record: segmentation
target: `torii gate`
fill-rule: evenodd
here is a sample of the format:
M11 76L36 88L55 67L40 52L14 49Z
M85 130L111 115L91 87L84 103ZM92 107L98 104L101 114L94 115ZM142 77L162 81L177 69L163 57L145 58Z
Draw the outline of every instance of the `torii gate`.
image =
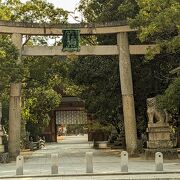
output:
M125 131L126 144L127 150L130 154L134 154L137 149L137 135L136 122L134 102L133 89L131 66L130 58L130 54L135 55L139 55L146 54L149 47L154 47L154 45L129 45L128 40L128 32L136 31L136 29L132 29L128 26L119 22L100 24L89 25L87 24L83 25L83 24L56 25L52 26L47 24L33 24L12 22L4 21L0 21L0 33L8 34L12 34L12 41L19 50L20 56L65 56L73 54L80 56L95 55L119 55L119 60L120 80L122 96L123 108ZM49 46L26 46L22 47L22 35L45 36L56 36L62 35L63 29L79 29L81 35L113 34L117 34L117 45L108 45L86 46L82 46L79 52L63 52L61 46L47 47ZM17 83L15 84L11 84L10 100L9 119L9 151L12 157L16 157L20 151L20 134L21 114L20 116L21 109L20 105L21 89L21 83Z

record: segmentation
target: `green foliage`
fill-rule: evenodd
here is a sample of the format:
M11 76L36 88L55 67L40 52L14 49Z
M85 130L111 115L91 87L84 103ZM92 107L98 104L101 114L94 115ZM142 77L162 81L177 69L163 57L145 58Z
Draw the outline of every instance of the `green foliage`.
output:
M9 20L18 22L31 23L47 23L52 24L67 23L68 15L67 11L66 11L61 8L57 8L51 3L49 3L45 0L30 0L23 3L22 4L20 0L6 0L2 2L0 2L0 19L3 20ZM25 42L25 44L30 43L29 40L31 40L31 46L33 44L32 43L38 45L47 45L47 43L48 37L38 36L37 37L31 36L33 37L28 36L24 36ZM55 37L51 37L51 39L55 39Z
M2 103L2 109L3 115L2 119L2 123L5 127L7 131L8 127L8 123L9 115L8 111L9 107L9 84L13 82L18 82L22 80L24 71L21 65L17 64L18 60L19 62L18 56L19 54L17 50L13 44L6 38L1 37L0 40L0 72L1 76L0 83L0 100Z
M158 80L152 82L159 82L159 92L153 93L153 95L162 94L165 90L165 93L161 96L158 96L158 101L161 107L167 110L173 114L178 112L179 104L179 92L178 94L179 86L179 78L178 78L168 86L171 81L170 81L168 72L179 65L180 41L180 5L179 0L158 0L160 1L152 0L138 0L139 11L135 18L130 20L130 23L133 28L139 28L138 36L141 42L156 43L157 45L155 49L150 51L146 56L147 59L151 59L156 58L156 65L155 70L157 66L161 72L156 72ZM162 64L158 62L158 56L154 56L154 51L157 51L159 48L164 55L160 55L160 61L166 61ZM164 67L165 62L166 64Z
M102 0L88 0L90 1L85 0L81 0L80 2L79 9L83 14L85 19L85 21L90 22L100 22L100 23L104 22L121 21L125 20L126 22L127 18L135 17L134 16L137 11L138 11L138 7L136 1L134 0Z
M110 133L112 129L112 126L109 122L108 124L104 123L103 124L98 121L94 121L92 122L90 123L92 124L88 124L88 129L92 129L90 130L97 132L95 131L100 131L106 133Z
M30 0L25 3L21 3L21 1L19 0L7 0L3 3L1 2L0 4L2 9L0 12L6 12L8 13L8 17L4 16L0 19L10 20L28 23L56 23L56 24L61 22L66 23L68 16L67 12L61 8L55 8L55 6L51 3L46 2L48 1L42 0Z
M18 82L22 80L24 71L22 65L18 63L19 59L18 56L19 54L17 50L13 44L8 40L7 39L5 40L0 38L0 47L2 54L1 52L0 61L0 66L1 82L1 86L7 84L11 83L12 82Z
M49 112L54 110L59 106L61 99L61 94L65 93L69 95L73 95L76 91L76 86L72 82L67 79L67 73L69 65L69 61L62 61L57 57L27 57L24 61L24 67L29 70L23 81L24 86L23 90L24 104L23 113L23 117L27 122L27 127L33 136L37 135L43 131L48 124L50 119Z
M23 107L23 120L28 121L28 130L33 134L37 134L41 132L47 125L50 119L49 114L50 111L55 109L59 104L61 99L61 95L57 95L62 92L62 86L67 86L71 83L70 89L65 91L73 93L76 88L65 76L67 72L67 64L63 65L62 61L58 58L40 57L22 57L20 64L18 58L19 54L15 47L11 44L10 40L10 36L4 35L0 37L0 68L1 78L0 82L1 100L5 96L7 97L3 102L5 109L3 109L3 123L7 125L8 116L6 110L8 113L8 107L4 104L8 104L9 84L12 82L23 82L22 94L23 93L22 103ZM54 7L54 5L44 0L32 0L22 4L20 0L5 0L4 2L0 1L0 20L9 20L27 23L49 23L53 24L62 23L66 23L68 15L63 9ZM35 44L42 45L47 45L47 37L34 37L24 36L25 43L33 45Z
M24 106L22 114L23 119L28 123L27 129L30 133L31 131L31 135L38 135L38 134L43 132L44 128L48 126L50 119L48 115L49 112L53 110L57 107L59 106L61 97L58 93L51 89L46 89L43 87L40 87L36 88L32 88L26 91L26 93L28 93L24 102ZM32 126L34 126L33 130L32 127Z
M180 77L179 77L175 79L168 87L165 91L165 93L157 98L158 100L158 104L162 107L160 108L167 109L170 113L174 114L178 114L179 113L180 103Z
M64 58L54 57L30 57L22 59L22 65L18 64L18 53L9 40L9 36L0 36L0 66L1 80L0 84L2 93L1 97L6 97L4 101L8 99L7 95L9 83L22 80L23 84L23 101L24 103L23 116L28 122L28 128L32 133L37 134L46 126L49 119L48 112L54 109L60 101L61 97L56 94L58 93L62 94L75 95L79 94L86 101L86 105L88 112L93 113L95 118L102 122L113 124L117 128L121 128L123 124L122 119L122 107L119 78L118 57L84 57L74 60L70 57L68 61L64 62ZM96 22L99 23L104 23L108 21L124 21L134 18L136 19L130 21L133 27L139 27L139 37L142 42L152 43L156 43L160 45L162 50L166 49L166 52L174 52L170 54L157 55L152 61L145 61L144 57L140 56L131 56L134 90L138 128L144 131L146 126L146 98L151 97L164 92L170 82L168 71L178 66L179 60L179 17L179 5L178 0L162 0L158 1L154 0L141 0L137 1L133 0L81 0L79 8L84 15L86 21L90 23ZM67 17L67 12L59 8L55 8L52 4L44 0L36 0L28 1L24 4L17 0L7 0L4 2L0 1L0 19L5 20L11 20L27 22L44 23L66 23ZM90 43L97 44L116 44L116 37L112 35L110 36L103 36L91 37L83 41L86 44ZM47 45L47 38L42 37L32 38L28 41L30 37L26 37L27 43L32 44ZM129 36L130 43L136 44L139 43L135 33L130 33ZM172 98L176 91L175 84L167 94ZM174 110L176 105L171 103ZM70 68L70 75L68 72Z
M137 14L139 10L139 8L136 0L123 0L123 2L119 5L118 10L118 11L122 18L119 19L123 19L127 20L134 17L136 13Z
M80 58L74 65L74 69L71 69L72 73L71 74L72 79L74 79L76 83L82 87L83 89L79 95L85 100L88 112L93 113L95 119L102 123L111 124L115 126L118 132L123 128L122 106L119 75L118 57L100 57L92 57ZM134 17L138 7L136 1L134 0L129 1L125 0L115 1L117 0L91 0L87 1L85 0L81 0L80 3L79 9L83 14L86 22L91 23L103 23L115 21L126 21L127 18ZM116 35L108 35L104 36L102 35L95 38L89 37L89 42L95 44L116 44ZM93 43L95 39L97 42Z
M179 0L148 0L139 0L138 3L139 8L139 12L136 16L131 22L132 27L140 28L139 29L139 37L142 42L146 42L149 41L154 42L160 45L162 49L162 50L166 50L166 52L174 52L172 53L179 51L180 47L180 5Z
M4 58L6 55L6 53L1 47L0 52L0 57Z
M122 122L122 117L120 111L121 102L120 91L118 63L117 59L115 60L110 57L104 57L102 60L102 57L95 56L94 58L88 57L79 58L78 60L74 61L72 66L70 70L70 77L74 80L76 84L82 87L81 93L80 94L81 98L85 100L86 106L88 112L93 114L95 119L97 119L102 122L106 122L107 123L112 124L118 128L120 120Z
M128 33L130 44L138 44L145 42L148 44L156 43L158 44L157 48L161 47L161 51L164 47L163 44L168 45L170 51L170 47L177 47L172 52L176 52L174 53L162 54L154 56L153 54L157 49L151 49L147 55L152 61L148 61L142 56L131 56L134 92L137 121L137 127L139 132L144 132L147 126L146 103L146 99L149 97L153 97L164 92L170 82L170 78L169 71L178 66L179 62L179 55L177 49L178 47L178 40L172 41L171 40L176 38L178 34L177 28L179 28L179 17L178 13L180 12L175 10L172 14L167 12L170 6L166 4L169 1L160 0L162 1L150 0L151 1L143 0L138 1L132 0L122 0L118 1L112 0L88 0L90 1L81 0L80 7L81 12L83 13L86 21L90 23L102 23L114 21L126 21L131 23L131 26L140 29L138 37L141 39L139 40L136 33ZM118 114L122 114L122 109L120 89L119 79L118 62L117 57L104 57L92 58L93 66L89 63L91 58L85 58L77 63L75 74L73 77L77 78L79 84L83 85L84 90L81 92L81 96L86 99L86 105L89 111L94 113L98 119L106 120L111 123L114 122L108 117L113 117L121 122ZM111 35L109 36L96 36L97 44L116 44L116 36ZM158 32L148 31L153 23L159 23L158 28L159 26ZM111 97L115 97L115 101L113 98L112 100L114 104L107 106L107 102L111 101ZM113 65L108 62L112 60L116 63L116 71ZM144 9L148 9L147 12L148 16L143 15ZM174 8L178 9L179 6L176 2ZM105 69L100 73L101 66ZM102 66L102 61L108 66ZM84 69L85 73L81 72L81 68ZM109 74L108 70L115 71ZM111 78L115 79L111 83ZM115 91L114 86L118 87ZM105 78L106 82L101 79ZM144 5L140 3L144 1ZM171 22L171 26L167 25ZM93 76L88 72L92 72ZM158 10L159 7L162 10ZM83 68L81 64L81 63L83 63ZM96 85L94 82L96 79ZM96 75L97 78L93 77ZM170 0L169 2L174 2Z
M95 58L93 57L85 58L80 62L76 68L76 72L74 77L78 79L80 84L83 85L84 89L81 94L81 95L85 100L88 111L93 113L98 120L102 122L110 123L116 128L118 132L123 131L122 101L121 95L119 75L118 57L112 57L106 56L108 57L101 57ZM95 0L86 1L82 0L80 5L80 9L83 13L86 21L90 22L102 23L116 21L126 21L130 18L134 17L138 13L138 8L137 4L135 0L119 0L121 1L110 0L100 1L102 0L94 1ZM103 35L97 37L97 44L116 44L116 35L111 35L101 36ZM140 113L145 110L143 105L143 108L137 108L136 111L141 118L138 117L137 119L142 119L138 122L144 122L144 113ZM136 44L139 42L136 37L136 33L132 33L128 36L131 43ZM83 63L85 73L82 72L81 67L83 70L81 63ZM90 58L93 63L93 67L90 63ZM138 69L137 71L142 69L142 66ZM132 60L132 62L136 62L136 60ZM136 89L140 89L139 85ZM138 73L136 78L139 78ZM138 60L142 58L137 58ZM143 99L144 103L146 101ZM96 79L93 77L96 76ZM140 61L137 62L141 63Z
M6 5L6 4L1 1L0 2L0 19L3 20L9 20L11 16L11 11Z
M2 123L6 130L8 130L8 126L9 112L9 94L8 96L7 91L4 91L3 94L1 90L0 102L1 100L2 106L2 113L3 111L2 116Z
M162 54L155 57L157 58L150 61L145 60L143 56L131 56L132 70L133 84L134 90L135 104L137 120L137 124L138 130L143 133L146 129L147 125L147 110L146 99L152 97L156 96L156 95L164 93L164 92L168 86L171 81L171 76L168 72L178 66L179 62L178 55L179 54L172 56L172 54L166 55Z

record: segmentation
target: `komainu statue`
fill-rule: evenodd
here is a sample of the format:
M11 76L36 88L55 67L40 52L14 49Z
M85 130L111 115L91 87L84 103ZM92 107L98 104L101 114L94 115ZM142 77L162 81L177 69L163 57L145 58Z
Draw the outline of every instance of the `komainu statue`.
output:
M156 97L152 97L154 98L148 98L147 101L147 114L149 119L148 124L148 126L146 130L148 136L147 141L147 149L145 149L145 155L147 159L150 158L154 158L155 153L158 152L162 152L165 159L176 159L178 158L178 154L176 148L175 149L177 142L177 138L176 134L175 129L171 124L173 123L172 118L169 113L165 110L159 107L158 106Z
M156 97L152 97L154 98L148 98L147 101L147 107L148 123L151 124L157 123L160 124L168 124L168 123L170 119L169 115L165 109L160 109L157 104Z

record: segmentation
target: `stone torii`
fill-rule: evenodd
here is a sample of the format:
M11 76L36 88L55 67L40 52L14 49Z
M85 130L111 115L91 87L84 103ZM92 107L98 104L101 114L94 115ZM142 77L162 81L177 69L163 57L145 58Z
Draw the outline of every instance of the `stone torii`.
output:
M137 134L134 101L133 88L130 57L130 54L137 55L141 55L147 53L149 47L153 47L156 45L129 45L128 38L128 32L137 31L136 29L131 29L126 23L118 22L109 23L101 24L75 24L63 25L33 24L12 22L4 21L0 21L0 34L12 34L12 41L19 51L20 57L23 56L65 56L73 54L80 56L95 55L119 55L119 62L120 80L122 96L123 108L125 131L126 145L128 153L132 154L136 153L137 147ZM82 46L79 52L66 52L62 51L62 46L56 46L52 47L44 46L22 46L22 35L45 36L56 36L62 35L63 29L77 29L80 31L80 35L87 35L110 34L117 34L117 45L106 45L86 46ZM21 116L20 111L21 83L11 84L10 102L9 119L9 152L12 157L16 157L20 151L20 132Z

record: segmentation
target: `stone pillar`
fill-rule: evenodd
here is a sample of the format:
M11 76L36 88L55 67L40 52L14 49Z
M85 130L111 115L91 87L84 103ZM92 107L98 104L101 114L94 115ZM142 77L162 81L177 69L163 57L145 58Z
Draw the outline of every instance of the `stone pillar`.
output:
M9 123L8 144L8 148L10 156L13 159L17 157L15 156L18 156L20 152L20 139L21 121L21 108L20 104L21 102L20 98L21 88L21 84L19 83L11 83L10 90L10 94L9 111Z
M19 61L16 63L20 64L21 62L22 47L22 35L20 34L12 34L12 43L15 45L19 52Z
M127 33L123 32L122 33L118 33L117 37L117 41L119 52L119 64L120 76L120 80L122 96L123 110L124 118L125 134L126 142L126 146L127 150L130 155L135 154L137 150L137 135L136 122L135 113L134 100L133 91L132 74L131 69L130 54L129 49L128 38Z
M1 121L2 117L2 104L0 101L0 153L4 152L4 145L2 144L2 140L3 134Z
M86 152L86 173L93 173L93 152Z
M155 155L155 170L158 171L163 171L163 154L161 152L157 152Z
M58 154L51 154L51 174L58 174L58 170L59 160Z
M122 151L121 154L121 172L128 172L128 153L126 151Z
M16 159L16 175L23 175L23 171L24 161L24 157L22 156L17 156Z
M10 158L14 159L19 155L20 151L20 139L21 121L21 83L11 83L10 86L10 93L9 112L9 123L8 144L8 148L10 156ZM21 63L21 57L22 39L22 35L20 34L13 34L12 37L12 41L19 51L19 61L16 63Z

